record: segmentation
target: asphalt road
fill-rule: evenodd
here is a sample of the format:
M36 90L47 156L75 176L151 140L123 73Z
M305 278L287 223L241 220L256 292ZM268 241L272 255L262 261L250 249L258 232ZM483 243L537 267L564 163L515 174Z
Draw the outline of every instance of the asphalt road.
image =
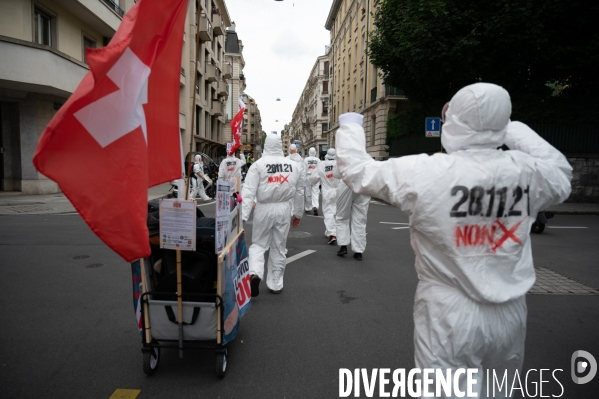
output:
M310 233L288 240L288 257L309 250L317 251L288 264L285 275L285 288L281 295L270 295L264 285L242 322L237 338L230 346L227 376L221 381L214 376L215 357L212 351L188 350L180 360L176 350L163 350L157 373L148 378L142 371L141 339L137 331L133 306L130 267L96 238L77 215L21 215L0 217L0 398L90 398L107 399L118 389L139 389L139 398L339 398L339 369L414 368L412 305L417 282L408 229L395 229L406 226L407 216L391 206L372 203L368 215L368 245L362 262L336 256L337 247L326 245L322 217L305 216L300 227L291 231ZM599 391L599 376L586 385L575 385L570 377L570 357L575 350L584 349L599 359L599 295L528 295L528 329L524 369L563 369L555 374L563 386L564 398L596 398ZM546 229L545 233L533 237L535 264L552 270L594 288L599 288L599 218L592 216L557 216L549 222L555 227L588 227L584 229ZM546 373L543 395L559 395L562 388ZM214 204L202 207L208 216L214 212ZM539 374L532 371L527 385L539 379ZM251 244L251 224L246 224L247 240Z

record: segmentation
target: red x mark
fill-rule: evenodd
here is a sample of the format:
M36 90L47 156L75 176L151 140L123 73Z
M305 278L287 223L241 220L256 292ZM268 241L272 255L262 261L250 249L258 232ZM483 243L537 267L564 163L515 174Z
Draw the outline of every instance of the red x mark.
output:
M288 180L290 175L285 176L281 175L280 176L280 184L284 184L282 183L286 182L290 183L289 182Z
M495 244L491 250L494 252L504 244L510 237L514 241L522 245L522 243L519 238L514 235L514 233L525 219L518 223L508 230L499 220L495 221L501 230L503 230L504 234L501 238L496 241Z

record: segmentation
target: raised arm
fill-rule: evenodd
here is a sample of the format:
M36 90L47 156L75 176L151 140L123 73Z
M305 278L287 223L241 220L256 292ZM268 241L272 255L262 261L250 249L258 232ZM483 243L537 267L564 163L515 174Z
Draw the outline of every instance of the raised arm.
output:
M535 159L535 168L534 183L537 188L538 210L542 210L545 207L557 204L567 199L571 192L572 168L564 155L548 143L529 127L525 124L520 122L511 122L508 126L505 143L511 150L517 150L526 153Z
M381 199L399 207L405 211L410 211L416 196L414 185L417 178L416 165L420 162L425 162L428 156L424 155L409 156L383 161L375 161L366 151L364 131L362 127L363 116L355 113L347 113L339 117L340 126L336 133L337 168L342 179L354 192Z

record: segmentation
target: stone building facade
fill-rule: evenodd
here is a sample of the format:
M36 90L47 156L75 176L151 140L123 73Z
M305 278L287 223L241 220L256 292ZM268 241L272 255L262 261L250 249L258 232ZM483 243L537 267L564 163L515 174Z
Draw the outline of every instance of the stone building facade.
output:
M376 11L376 1L372 0L361 1L357 0L333 0L325 26L330 32L330 49L328 53L330 66L330 130L325 133L328 146L335 147L335 133L338 127L338 115L348 112L356 112L364 115L364 127L366 135L366 145L368 153L376 159L384 159L388 157L386 141L386 123L389 115L409 108L408 100L399 90L383 84L376 67L370 63L369 58L365 52L368 34L374 29L374 15Z
M320 156L324 157L328 148L327 141L323 133L329 129L329 70L330 72L328 55L323 55L318 57L314 65L294 111L292 115L292 120L289 124L289 128L284 130L290 135L287 139L292 143L296 140L300 140L300 155L307 156L309 148L314 147Z

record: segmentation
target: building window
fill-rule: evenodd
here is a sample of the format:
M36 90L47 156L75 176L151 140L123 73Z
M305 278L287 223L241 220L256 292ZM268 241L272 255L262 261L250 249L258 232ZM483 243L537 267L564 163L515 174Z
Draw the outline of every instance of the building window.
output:
M87 35L83 35L83 60L86 64L87 63L86 56L86 48L96 48L96 41L92 39L88 36Z
M322 84L322 94L328 94L328 81L323 81Z
M322 132L325 132L329 130L328 127L328 123L322 123Z
M53 18L49 15L36 7L34 10L34 39L35 43L49 46L53 46L54 42L52 37L53 29Z
M373 115L371 119L371 136L370 145L373 146L375 145L376 129L376 115Z

